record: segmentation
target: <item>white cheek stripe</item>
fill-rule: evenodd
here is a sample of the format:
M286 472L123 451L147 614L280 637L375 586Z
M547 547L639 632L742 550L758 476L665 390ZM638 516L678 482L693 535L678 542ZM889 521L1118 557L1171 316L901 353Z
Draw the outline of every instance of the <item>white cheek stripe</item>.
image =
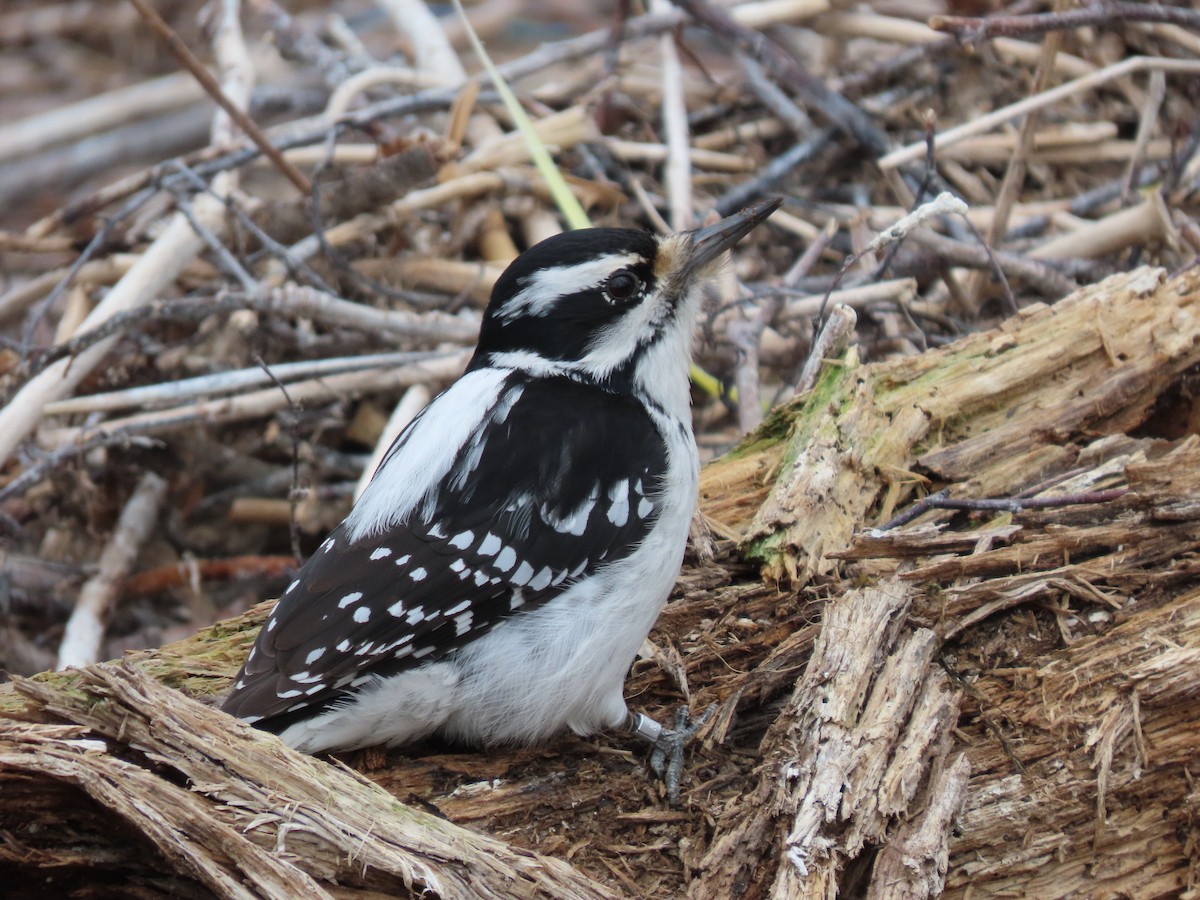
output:
M625 254L611 254L574 265L554 267L540 270L527 277L522 288L496 313L502 321L509 322L521 315L546 316L560 298L597 286L610 274L621 267L645 261L639 254Z

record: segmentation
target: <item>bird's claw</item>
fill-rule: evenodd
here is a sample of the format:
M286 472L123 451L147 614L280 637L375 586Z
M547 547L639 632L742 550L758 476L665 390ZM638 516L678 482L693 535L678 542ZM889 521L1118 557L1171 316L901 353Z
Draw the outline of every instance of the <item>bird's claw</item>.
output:
M709 720L715 709L715 705L709 707L697 717L691 718L687 706L680 707L676 712L675 728L663 728L656 738L649 762L652 770L663 780L667 790L668 800L671 806L678 806L682 772L683 752L685 746L702 726Z

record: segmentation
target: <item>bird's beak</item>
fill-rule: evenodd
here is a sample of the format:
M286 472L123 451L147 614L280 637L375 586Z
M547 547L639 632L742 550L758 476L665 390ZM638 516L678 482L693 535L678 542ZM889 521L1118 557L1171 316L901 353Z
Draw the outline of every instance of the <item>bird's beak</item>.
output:
M689 274L701 273L708 264L734 245L768 217L781 205L783 199L778 197L755 204L721 220L715 224L688 232L692 238L687 258L686 269Z

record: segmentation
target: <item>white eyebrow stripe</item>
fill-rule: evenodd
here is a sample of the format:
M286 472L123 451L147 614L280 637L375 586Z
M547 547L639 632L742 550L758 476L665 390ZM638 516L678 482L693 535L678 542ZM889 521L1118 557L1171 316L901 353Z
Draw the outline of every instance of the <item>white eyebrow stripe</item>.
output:
M646 261L639 253L610 254L581 263L547 268L536 271L524 279L522 288L498 311L497 316L503 321L508 322L521 315L543 316L548 314L556 301L563 296L597 286L611 273L625 266Z

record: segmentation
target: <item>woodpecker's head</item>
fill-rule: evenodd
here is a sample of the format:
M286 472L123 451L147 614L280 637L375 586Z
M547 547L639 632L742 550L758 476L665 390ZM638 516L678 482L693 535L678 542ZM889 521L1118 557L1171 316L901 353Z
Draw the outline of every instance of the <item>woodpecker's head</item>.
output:
M652 396L682 383L684 392L693 331L700 307L700 283L714 272L722 254L778 208L780 199L761 202L710 226L660 237L635 229L599 228L571 231L546 239L519 256L497 280L486 312L472 368L492 366L561 373L617 390L641 389Z

